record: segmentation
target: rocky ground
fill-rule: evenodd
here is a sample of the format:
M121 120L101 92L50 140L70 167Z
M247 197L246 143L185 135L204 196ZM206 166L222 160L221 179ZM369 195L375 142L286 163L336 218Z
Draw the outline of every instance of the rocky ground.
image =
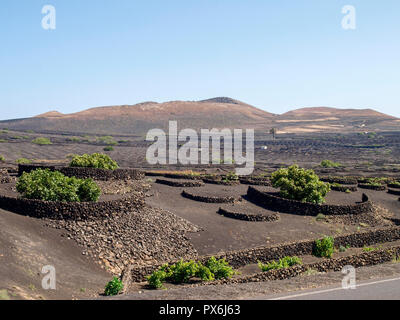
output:
M90 256L112 274L120 274L127 265L145 265L161 263L182 258L189 259L197 256L197 252L189 240L187 233L200 231L198 227L168 211L146 206L136 211L127 213L113 213L108 219L92 219L85 221L65 221L46 219L47 226L62 230L62 236L74 240L82 249L82 255ZM128 181L113 181L103 182L97 181L105 194L125 194L133 192L139 192L141 197L145 197L149 187L146 181Z
M90 256L103 265L109 271L114 274L119 274L128 265L144 265L155 264L182 258L189 259L197 256L197 253L187 237L185 232L197 232L199 228L167 211L148 207L129 214L115 213L112 218L101 220L75 221L54 221L48 220L47 225L60 229L64 228L63 236L76 241L82 248L82 254Z

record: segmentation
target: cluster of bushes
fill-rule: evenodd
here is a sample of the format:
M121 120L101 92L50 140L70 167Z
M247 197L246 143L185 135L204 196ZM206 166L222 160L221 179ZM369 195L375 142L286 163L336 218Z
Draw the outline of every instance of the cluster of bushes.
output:
M366 178L364 181L365 184L372 186L379 187L383 185L384 182L385 184L386 179L384 178Z
M39 137L37 138L33 140L32 139L32 143L39 145L51 145L52 143L49 138Z
M314 250L313 254L318 257L320 257L331 258L334 251L334 241L333 237L326 237L322 239L317 239L315 242Z
M165 264L146 278L150 287L158 289L163 287L164 282L169 282L179 284L188 282L193 278L199 278L203 281L211 281L221 279L230 279L235 273L235 272L224 259L217 260L215 257L211 257L204 265L202 263L193 261L185 262L182 260L175 264L171 265Z
M95 168L113 170L117 169L119 167L116 161L112 160L108 155L97 153L96 153L89 155L90 154L85 154L80 156L78 155L74 156L72 160L69 165L71 167L82 167Z
M325 197L330 190L330 185L319 180L319 178L313 170L308 170L301 168L297 165L293 165L286 169L283 168L272 173L271 179L272 185L276 188L280 188L280 193L282 197L299 201L319 204L325 202Z
M336 168L341 166L341 164L336 162L334 162L330 160L323 160L320 164L321 167L328 168Z
M259 261L258 264L259 268L264 272L277 269L282 269L291 267L295 265L300 265L302 264L302 260L296 256L291 257L287 256L276 262L275 260L274 260L266 264L264 264Z
M97 184L91 179L80 179L73 177L68 177L57 171L51 171L48 169L38 169L28 173L24 172L18 180L16 187L18 192L25 198L30 199L35 199L47 201L78 202L82 202L97 201L100 196L101 191Z

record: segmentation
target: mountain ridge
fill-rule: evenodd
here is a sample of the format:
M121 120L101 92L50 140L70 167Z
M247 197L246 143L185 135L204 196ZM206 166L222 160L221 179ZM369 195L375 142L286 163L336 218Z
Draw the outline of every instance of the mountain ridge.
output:
M384 114L372 109L360 109L324 107L307 107L295 109L281 114L274 114L238 100L227 97L218 97L199 101L170 101L161 103L150 101L129 105L105 106L90 108L78 112L66 114L53 110L30 118L7 120L7 125L10 129L76 132L117 134L130 133L142 135L152 128L166 129L168 125L168 120L176 120L181 128L253 128L257 130L268 130L272 127L276 127L282 132L294 133L299 132L332 131L342 130L351 131L367 128L371 130L398 129L400 119Z

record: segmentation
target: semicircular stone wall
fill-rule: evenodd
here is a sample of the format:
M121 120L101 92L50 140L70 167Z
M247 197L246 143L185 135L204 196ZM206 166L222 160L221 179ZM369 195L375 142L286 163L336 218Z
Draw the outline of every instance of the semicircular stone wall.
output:
M253 202L269 210L293 214L315 216L321 213L325 215L337 215L360 214L370 212L374 209L372 203L367 196L363 196L364 201L350 205L335 205L319 204L307 203L283 198L275 194L260 191L255 188L250 186L247 192L247 198Z

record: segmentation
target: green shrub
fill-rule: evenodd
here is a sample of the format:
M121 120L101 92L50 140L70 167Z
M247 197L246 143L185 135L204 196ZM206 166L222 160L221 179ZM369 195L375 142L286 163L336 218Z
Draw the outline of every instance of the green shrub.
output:
M32 162L32 161L26 158L20 158L16 160L16 163L19 164L31 164Z
M363 251L365 252L369 252L377 250L376 248L370 247L365 246L364 248L363 246Z
M336 168L341 166L341 164L339 163L334 162L330 160L323 160L320 165L322 166L320 167L329 168Z
M8 140L2 139L0 139L0 143L6 143L7 141Z
M198 269L196 275L197 276L203 281L213 281L215 280L215 276L208 267L203 265L200 262L198 265Z
M95 182L91 179L87 179L81 180L83 179L78 179L80 182L79 189L78 187L77 193L80 202L88 202L97 201L101 194L101 190L100 189Z
M0 162L5 162L5 157L1 155L0 156Z
M38 137L40 138L37 138L33 140L32 139L32 143L39 145L50 145L52 144L50 140L50 139L42 137Z
M315 242L314 255L318 257L322 257L331 258L334 251L334 241L333 237L326 237L320 240L318 238Z
M218 260L214 257L211 257L207 262L205 266L210 270L212 274L214 274L215 279L228 279L233 276L235 272L232 267L229 266L228 262L227 262L223 259Z
M287 256L277 261L279 262L274 261L274 260L266 264L264 264L259 261L258 264L259 268L264 272L276 269L279 269L288 268L292 266L302 264L302 260L296 256L291 257Z
M109 145L117 145L118 143L119 142L115 141L113 137L109 136L105 136L97 138L98 142L103 143Z
M107 152L114 151L114 148L112 146L108 146L103 149L103 150Z
M230 172L224 177L224 181L236 181L240 178L239 177L236 173L232 172Z
M81 142L81 139L77 137L69 137L65 139L67 140L66 141L78 143Z
M350 247L350 245L348 244L344 245L346 246L340 245L339 250L339 252L343 252L347 251Z
M275 188L280 188L280 193L282 197L296 200L304 202L318 203L322 203L325 201L325 197L330 190L330 185L319 180L319 178L313 170L306 170L295 165L291 165L288 169L283 168L273 173L271 177L271 182Z
M167 273L168 275L169 280L175 283L187 283L192 277L196 276L198 269L198 264L191 260L188 262L183 262L183 260L182 260L177 263L169 267L169 272Z
M148 277L147 278L149 286L153 288L158 289L163 288L163 284L166 280L167 278L167 274L165 271L161 270L156 270L158 271L155 271Z
M192 260L185 262L182 260L172 265L165 264L155 271L149 276L146 278L150 287L158 289L163 287L163 282L170 282L179 284L189 282L194 277L200 278L203 281L212 281L216 279L228 279L233 276L235 272L224 259L218 260L214 257L211 257L206 263L205 265L196 262Z
M47 169L38 169L28 173L24 172L18 180L16 187L18 192L28 199L35 199L49 201L76 202L82 202L97 201L101 193L100 189L92 179L78 179L74 177L65 177L62 173L55 171L54 172Z
M112 277L114 278L106 285L104 293L107 296L113 296L119 294L122 290L124 286L123 285L122 281L116 277Z
M70 164L70 167L83 167L98 168L103 169L114 170L118 168L118 164L107 155L98 153L96 153L89 155L90 154L85 154L81 156L75 156L72 160Z
M325 215L321 213L320 213L316 216L315 220L316 218L316 221L326 221L327 219Z

